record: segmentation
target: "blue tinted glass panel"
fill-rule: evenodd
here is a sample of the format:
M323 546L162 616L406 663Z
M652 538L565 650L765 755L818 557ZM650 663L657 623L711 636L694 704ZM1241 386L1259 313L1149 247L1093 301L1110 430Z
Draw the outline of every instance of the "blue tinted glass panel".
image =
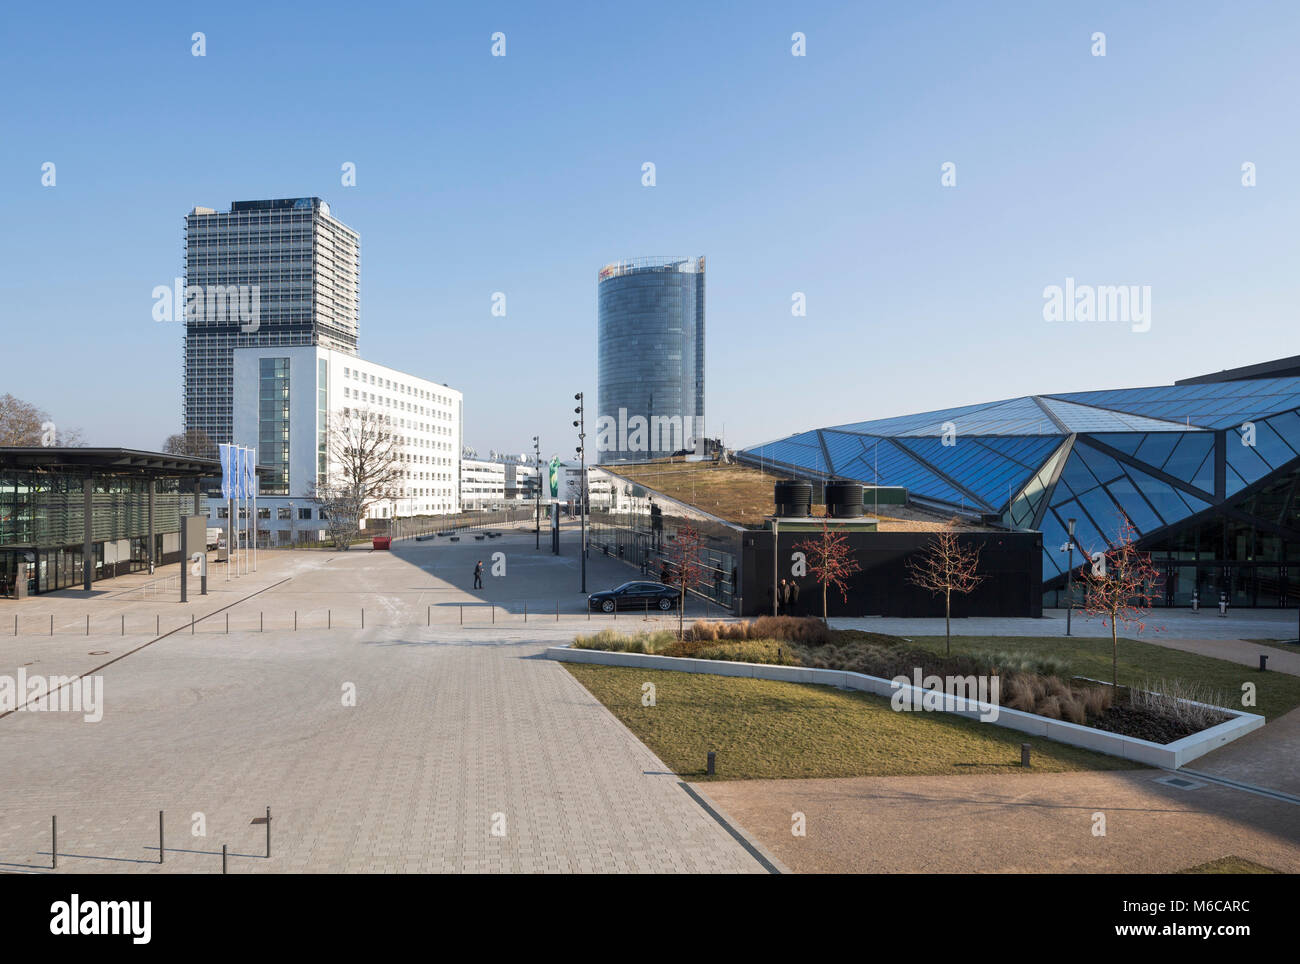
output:
M1108 495L1106 487L1099 487L1082 496L1078 500L1090 516L1098 530L1109 535L1118 532L1121 524L1121 515L1120 510Z
M1098 484L1095 478L1081 459L1078 453L1082 446L1076 445L1070 456L1062 473L1061 480L1067 483L1071 491L1075 494L1085 492Z
M1111 457L1085 444L1076 445L1075 451L1083 460L1098 480L1103 483L1107 482L1123 474L1119 463Z
M1082 510L1078 502L1069 501L1053 509L1061 525L1062 531L1066 531L1066 523L1070 517L1076 518L1076 545L1087 554L1097 551L1103 551L1110 547L1107 541ZM1076 551L1076 562L1079 557Z
M1060 548L1066 541L1065 529L1052 513L1048 512L1044 518L1042 525L1043 539L1043 580L1050 579L1064 572L1067 564L1067 558L1065 553L1060 552Z
M1099 440L1129 455L1134 455L1138 447L1147 436L1143 434L1107 434Z
M1282 439L1298 452L1300 452L1300 416L1293 412L1286 412L1269 418L1267 422Z
M1227 440L1227 462L1247 484L1253 483L1268 473L1271 467L1251 448L1241 444L1241 438L1230 435Z
M1214 448L1214 436L1209 433L1195 433L1182 436L1176 447L1164 464L1163 469L1166 473L1180 480L1189 481L1203 462L1207 453Z
M1267 422L1255 422L1255 450L1274 469L1279 468L1296 457L1296 453L1274 432ZM1234 445L1233 433L1228 433L1228 445ZM1240 444L1241 439L1237 439L1235 444Z
M1138 459L1158 468L1162 466L1180 439L1181 435L1170 433L1154 433L1147 437L1146 441L1140 446L1135 454Z
M1245 487L1247 483L1237 474L1229 464L1225 468L1225 488L1226 494L1230 496Z
M1214 451L1212 447L1200 466L1191 479L1191 483L1212 496L1214 492L1215 480L1215 468L1216 460Z
M821 435L831 459L833 470L838 473L842 464L862 455L863 451L863 437L858 435L850 435L825 430Z
M1119 503L1135 526L1144 534L1159 528L1163 525L1163 521L1152 509L1138 491L1137 487L1128 476L1109 483L1108 489L1110 493Z

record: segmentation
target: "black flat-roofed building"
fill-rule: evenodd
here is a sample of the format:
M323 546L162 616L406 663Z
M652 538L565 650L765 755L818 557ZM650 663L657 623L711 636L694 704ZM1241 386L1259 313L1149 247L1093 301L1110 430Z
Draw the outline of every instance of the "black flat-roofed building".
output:
M0 447L0 596L26 595L79 587L89 590L93 581L180 560L181 517L205 512L202 481L220 475L220 463L215 460L119 448Z

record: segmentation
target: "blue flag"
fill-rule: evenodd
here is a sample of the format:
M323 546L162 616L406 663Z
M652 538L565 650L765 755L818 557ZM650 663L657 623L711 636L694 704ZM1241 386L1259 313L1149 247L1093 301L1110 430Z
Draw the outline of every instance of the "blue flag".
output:
M250 498L256 495L257 490L256 477L256 450L251 448L244 449L245 459L245 489L246 497Z
M221 490L223 498L228 500L234 497L233 446L223 443L219 447L219 454L222 470Z

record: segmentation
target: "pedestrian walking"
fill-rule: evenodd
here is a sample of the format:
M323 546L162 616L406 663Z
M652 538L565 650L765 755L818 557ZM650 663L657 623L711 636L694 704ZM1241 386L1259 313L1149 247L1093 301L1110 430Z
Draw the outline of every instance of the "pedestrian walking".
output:
M473 575L474 577L474 589L482 589L482 580L483 564L480 559L476 564Z

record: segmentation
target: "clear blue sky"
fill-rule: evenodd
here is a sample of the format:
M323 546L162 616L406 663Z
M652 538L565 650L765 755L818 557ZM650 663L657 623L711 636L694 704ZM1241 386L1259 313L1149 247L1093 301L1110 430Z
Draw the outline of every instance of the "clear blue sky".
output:
M264 3L11 5L6 12L0 123L1 388L38 404L97 443L155 447L181 424L181 328L152 321L150 291L182 271L183 216L197 203L225 210L232 200L319 195L362 237L362 355L463 389L469 445L523 452L539 430L547 453L572 454L571 392L595 392L596 270L611 259L660 254L707 256L707 429L740 447L808 428L1031 393L1142 385L1297 353L1300 130L1297 3L367 4L318 2L291 10ZM1150 284L1153 326L1142 335L1121 324L1045 323L1042 290L1070 276L1082 284ZM806 292L808 317L791 318L792 292ZM507 293L508 317L491 317L492 292ZM957 187L940 187L940 164L957 164ZM507 57L489 56L493 31L507 34ZM42 162L57 163L57 187L40 186ZM1107 57L1090 56L1092 32L1106 32ZM792 32L807 34L807 57L790 56ZM642 162L657 164L657 187L640 186ZM1241 187L1241 164L1256 163L1258 187ZM343 162L357 164L357 187L339 185ZM190 56L192 32L206 33L207 56Z

